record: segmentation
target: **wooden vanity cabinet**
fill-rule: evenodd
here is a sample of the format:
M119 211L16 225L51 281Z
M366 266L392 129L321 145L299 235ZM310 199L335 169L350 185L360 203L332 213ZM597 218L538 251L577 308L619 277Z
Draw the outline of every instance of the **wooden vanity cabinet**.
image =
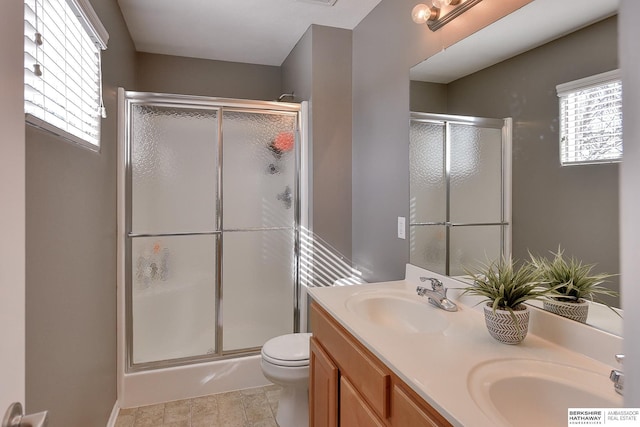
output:
M315 302L311 306L311 326L313 334L310 346L310 383L309 387L310 409L310 427L445 427L452 426L436 410L429 405Z

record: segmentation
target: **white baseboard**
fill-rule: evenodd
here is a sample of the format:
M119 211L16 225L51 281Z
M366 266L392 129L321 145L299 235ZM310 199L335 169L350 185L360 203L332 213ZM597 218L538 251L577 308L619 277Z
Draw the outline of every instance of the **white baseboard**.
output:
M116 400L113 407L110 417L107 423L106 427L115 427L120 408L119 405L118 401Z

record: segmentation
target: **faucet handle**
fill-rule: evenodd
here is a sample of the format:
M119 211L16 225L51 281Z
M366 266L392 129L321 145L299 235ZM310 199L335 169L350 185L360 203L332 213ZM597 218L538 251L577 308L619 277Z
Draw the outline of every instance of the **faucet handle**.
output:
M624 354L616 354L615 356L615 360L620 364L624 364Z
M624 393L624 374L621 372L617 370L612 370L610 374L610 379L613 383L614 385L614 389L618 394L623 395Z
M431 283L432 290L439 292L440 292L444 291L446 295L446 289L443 284L439 279L426 277L420 277L420 281L423 282L430 281Z

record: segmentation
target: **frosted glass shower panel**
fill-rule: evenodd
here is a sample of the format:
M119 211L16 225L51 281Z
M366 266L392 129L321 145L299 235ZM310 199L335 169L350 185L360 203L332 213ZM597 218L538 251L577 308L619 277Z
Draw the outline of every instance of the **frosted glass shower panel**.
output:
M218 111L214 110L134 104L131 109L132 232L140 234L214 231L216 222L217 166Z
M225 110L223 114L223 184L224 204L223 229L237 229L293 226L295 206L295 175L296 114L282 113L232 111Z
M138 237L132 239L132 278L133 352L133 363L141 363L204 355L215 352L216 338L216 309L215 304L216 262L216 247L218 236L208 236Z
M446 218L446 192L445 169L445 127L443 123L417 121L412 120L410 126L410 223L425 222L444 222Z
M230 351L242 349L260 347L269 339L276 336L293 332L294 270L294 230L282 230L251 231L243 232L228 232L224 234L222 309L224 326L223 351Z
M500 258L502 251L502 234L503 226L497 225L495 226L468 226L452 227L450 237L450 275L455 276L467 274L463 270L476 267L481 263L485 264Z
M450 124L451 153L450 158L450 221L454 223L489 223L500 222L502 218L502 129L485 128L468 125Z
M447 231L445 225L422 225L418 226L410 226L409 230L410 246L410 263L419 267L436 272L440 274L446 274L446 260L447 246L446 235Z

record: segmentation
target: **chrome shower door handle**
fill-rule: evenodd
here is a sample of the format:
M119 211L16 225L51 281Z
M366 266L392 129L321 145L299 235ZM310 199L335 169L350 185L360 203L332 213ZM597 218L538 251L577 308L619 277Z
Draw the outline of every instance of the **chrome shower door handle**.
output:
M2 421L1 427L47 427L48 423L48 411L39 412L35 414L25 415L21 403L17 402L10 405Z

